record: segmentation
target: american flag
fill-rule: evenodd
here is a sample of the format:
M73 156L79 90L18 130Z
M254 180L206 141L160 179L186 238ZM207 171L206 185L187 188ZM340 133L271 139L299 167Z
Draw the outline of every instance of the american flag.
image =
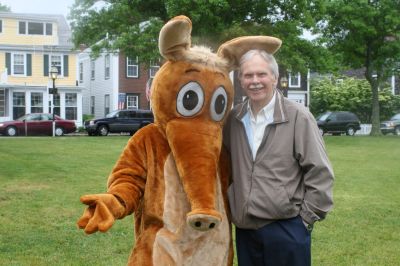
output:
M150 78L146 83L146 98L149 102L150 100L151 94L151 90L152 80L154 79Z
M118 109L120 110L125 108L125 106L126 94L124 93L119 93L118 98Z

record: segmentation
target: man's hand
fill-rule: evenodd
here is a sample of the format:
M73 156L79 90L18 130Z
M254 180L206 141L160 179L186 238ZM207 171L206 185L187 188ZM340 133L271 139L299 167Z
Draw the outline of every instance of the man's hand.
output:
M90 234L94 233L98 231L105 232L113 225L115 220L123 216L125 209L115 196L111 194L94 194L90 195L85 195L80 198L80 201L84 204L88 205L84 212L82 216L77 223L80 229L84 229L84 233Z

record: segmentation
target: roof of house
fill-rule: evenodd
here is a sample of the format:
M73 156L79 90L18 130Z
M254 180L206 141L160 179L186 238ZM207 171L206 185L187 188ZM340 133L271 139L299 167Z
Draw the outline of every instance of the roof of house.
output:
M73 47L71 39L72 34L69 26L64 16L63 15L45 14L18 13L6 12L0 12L0 18L9 18L23 20L27 20L45 22L56 22L58 25L58 30L59 46L68 46Z

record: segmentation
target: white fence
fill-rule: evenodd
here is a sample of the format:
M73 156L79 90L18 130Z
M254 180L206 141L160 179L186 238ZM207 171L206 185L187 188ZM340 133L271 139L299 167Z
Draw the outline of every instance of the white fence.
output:
M372 125L370 124L361 124L360 127L361 125L361 129L357 131L356 131L355 135L368 135L370 134Z

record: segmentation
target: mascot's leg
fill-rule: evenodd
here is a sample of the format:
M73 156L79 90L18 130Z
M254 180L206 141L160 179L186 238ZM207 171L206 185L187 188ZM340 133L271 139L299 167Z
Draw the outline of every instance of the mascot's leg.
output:
M172 233L166 229L161 229L157 234L154 244L153 249L153 263L162 266L183 265L183 261L182 254L180 248L176 244L176 235Z
M128 266L154 266L152 259L153 245L157 231L161 228L155 226L145 229L135 241L135 245L130 255L128 262Z

